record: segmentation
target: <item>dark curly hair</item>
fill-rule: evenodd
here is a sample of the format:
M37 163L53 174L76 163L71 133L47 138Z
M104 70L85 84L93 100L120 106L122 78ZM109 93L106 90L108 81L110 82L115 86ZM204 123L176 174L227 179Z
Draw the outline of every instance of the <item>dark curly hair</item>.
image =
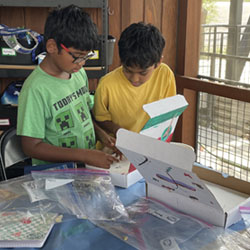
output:
M153 65L158 63L161 59L162 53L165 46L165 40L160 32L158 28L150 24L146 24L142 22L134 23L129 26L122 32L118 43L119 49L119 54L121 62L124 65L130 67L136 66L142 68L140 69L145 69Z
M80 8L74 5L72 5L62 8L57 8L52 11L49 15L47 19L45 25L44 36L45 44L48 39L54 39L57 45L59 50L61 49L60 44L63 44L67 47L72 47L79 50L84 51L88 51L94 49L97 45L99 40L98 37L96 26L91 19L89 15Z

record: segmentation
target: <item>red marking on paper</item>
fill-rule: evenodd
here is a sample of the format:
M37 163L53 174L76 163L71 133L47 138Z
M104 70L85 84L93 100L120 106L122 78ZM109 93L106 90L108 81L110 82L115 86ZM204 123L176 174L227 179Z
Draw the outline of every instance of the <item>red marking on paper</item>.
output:
M24 224L30 224L31 222L30 218L24 218L20 221Z
M21 232L20 232L13 233L13 236L20 237L21 236Z

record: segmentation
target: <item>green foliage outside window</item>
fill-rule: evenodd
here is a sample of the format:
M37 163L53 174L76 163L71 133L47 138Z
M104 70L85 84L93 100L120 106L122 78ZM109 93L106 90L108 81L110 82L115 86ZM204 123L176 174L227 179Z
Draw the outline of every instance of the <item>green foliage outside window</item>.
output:
M203 0L202 3L203 16L202 19L203 19L202 22L204 24L209 24L213 23L216 18L218 14L217 10L215 5L217 1L215 0Z

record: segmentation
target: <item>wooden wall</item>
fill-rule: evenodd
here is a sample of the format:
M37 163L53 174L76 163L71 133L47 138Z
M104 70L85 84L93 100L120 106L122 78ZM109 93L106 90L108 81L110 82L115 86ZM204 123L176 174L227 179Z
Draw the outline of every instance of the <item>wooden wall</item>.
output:
M164 57L163 61L169 65L174 71L176 66L176 50L177 30L178 0L109 0L109 34L116 38L113 62L109 69L110 71L120 65L118 53L117 41L118 41L121 31L131 23L142 21L153 24L160 29L166 40L166 46L164 52ZM50 9L48 8L36 8L0 7L0 22L11 27L23 26L31 29L39 33L43 33L43 29L46 18ZM94 21L100 30L101 28L101 9L85 9L91 16ZM90 79L90 90L94 90L99 80ZM11 79L1 79L0 92L4 89L5 86Z

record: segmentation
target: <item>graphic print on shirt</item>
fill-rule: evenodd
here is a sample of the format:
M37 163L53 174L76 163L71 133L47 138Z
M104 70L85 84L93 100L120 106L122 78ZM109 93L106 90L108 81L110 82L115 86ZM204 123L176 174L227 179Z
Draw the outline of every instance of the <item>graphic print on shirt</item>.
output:
M61 113L59 113L56 117L55 122L56 120L56 125L55 123L58 132L74 127L74 125L71 113L70 114L70 110L66 110L68 111L65 111Z
M85 134L84 132L85 139L84 144L85 142L85 148L89 148L90 149L95 147L95 137L93 133L93 131L94 130L90 129L88 131L87 130Z
M71 136L73 137L69 137L59 138L59 145L61 145L63 147L72 148L76 148L78 147L77 142L77 137L75 136Z
M81 103L80 103L76 105L75 108L79 117L79 121L80 120L84 123L84 127L88 127L89 122L87 123L85 123L85 122L89 120L90 116L89 117L89 112L84 109L84 105ZM95 136L92 129L90 129L86 131L84 129L84 133L85 141L84 139L85 148L94 148L95 144Z
M80 120L83 122L86 122L84 121L88 120L89 117L88 112L87 113L84 109L84 105L81 103L80 103L75 106L75 107Z
M58 138L58 145L62 147L72 148L76 148L80 146L82 144L77 141L78 140L77 136L73 135L72 134L72 129L75 127L79 127L80 123L82 127L83 141L85 149L86 148L94 148L95 146L95 135L92 127L90 122L89 121L91 118L89 112L86 108L82 102L81 102L76 105L70 107L71 109L62 112L58 114L57 115L55 121L55 125L58 132L63 132L64 135L61 136L61 138Z

